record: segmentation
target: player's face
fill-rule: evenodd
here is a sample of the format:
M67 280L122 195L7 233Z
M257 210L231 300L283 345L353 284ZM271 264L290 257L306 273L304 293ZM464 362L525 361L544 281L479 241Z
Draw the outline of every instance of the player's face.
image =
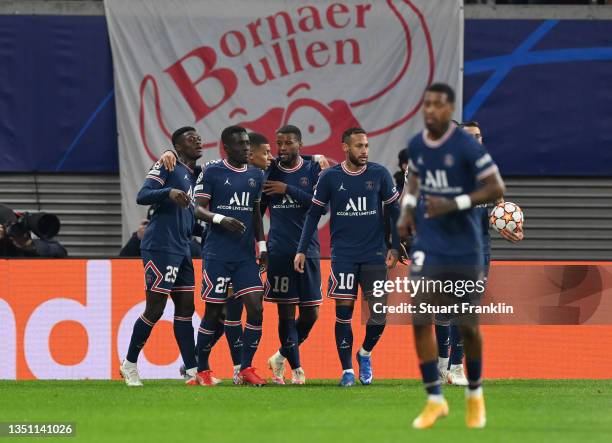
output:
M231 141L228 145L224 145L225 150L227 154L228 158L235 162L239 163L244 164L248 163L250 150L250 141L247 132L241 132L239 133L235 133L230 136Z
M292 165L296 160L299 154L299 151L302 146L302 142L298 141L298 140L295 134L285 134L277 133L276 136L276 144L278 149L278 153L280 158L280 163L285 166Z
M482 135L479 127L467 126L463 127L464 131L468 133L474 137L478 142L482 144Z
M365 166L368 160L369 146L367 136L366 134L352 134L350 137L349 144L343 144L343 149L347 156L349 161L353 164L359 166Z
M262 144L260 145L252 145L250 151L250 164L263 170L267 170L270 165L273 158L271 154L271 148L269 144Z
M423 113L426 127L430 131L437 133L441 133L447 126L451 120L454 109L453 104L449 102L446 93L429 91L425 93L423 105Z
M189 131L184 134L180 143L177 147L177 150L183 154L188 160L195 160L199 159L202 155L202 139L199 134L195 131Z

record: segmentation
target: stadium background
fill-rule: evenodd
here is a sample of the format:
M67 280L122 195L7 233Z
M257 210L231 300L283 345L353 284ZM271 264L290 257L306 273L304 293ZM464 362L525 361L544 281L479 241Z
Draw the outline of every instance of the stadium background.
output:
M612 152L609 148L612 137L606 127L612 119L612 83L608 82L612 60L612 13L593 15L591 8L581 8L582 19L558 8L534 8L527 13L516 9L502 20L483 7L466 7L464 85L464 118L479 120L495 156L519 203L526 202L528 242L512 250L495 241L497 258L609 259L612 249L611 198ZM113 92L112 63L105 20L98 4L56 9L40 6L41 2L23 2L19 8L37 4L30 14L15 15L15 6L2 5L0 20L2 51L0 122L0 198L17 209L43 209L63 213L65 241L72 256L114 256L120 245L116 206L118 161ZM92 369L93 379L115 376L120 353L116 346L119 324L129 310L142 301L141 264L137 261L94 261L80 260L46 261L0 260L0 356L0 378L70 378L83 376L78 364L89 365L94 346L108 350L95 358L105 359ZM612 326L498 326L485 328L488 377L560 378L606 378L612 357L600 351L612 345ZM87 293L108 290L106 302L89 321L111 321L107 337L87 335L80 324L62 317L30 347L27 332L33 315L44 316L59 297L85 302ZM417 368L408 327L390 327L377 351L377 370L382 377L417 377ZM331 305L326 303L314 335L305 350L311 377L335 377L337 368L324 356L333 356ZM161 322L144 354L154 363L170 365L178 357L168 322ZM275 321L265 323L265 342L257 357L259 367L276 345ZM223 377L230 375L226 349L223 343L213 354L213 363ZM48 347L59 367L56 373L45 373L45 351ZM82 209L90 200L100 207L96 210ZM266 315L276 318L269 306ZM604 264L604 272L610 272L610 264ZM82 222L96 220L99 225ZM363 331L355 332L358 341Z

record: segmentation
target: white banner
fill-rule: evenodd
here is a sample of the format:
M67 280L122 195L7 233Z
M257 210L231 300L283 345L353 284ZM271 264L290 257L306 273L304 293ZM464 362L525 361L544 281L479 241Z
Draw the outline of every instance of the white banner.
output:
M428 84L438 81L450 84L457 91L457 103L462 103L463 13L462 0L313 0L306 2L295 0L104 0L113 56L119 144L124 240L136 227L146 208L136 206L135 197L148 168L170 144L170 133L180 126L193 125L205 139L204 161L221 157L219 139L223 127L237 124L266 135L273 144L275 130L288 123L302 128L305 154L320 153L342 161L341 133L351 126L361 126L369 132L371 160L386 165L392 173L397 169L397 153L423 125L419 110L424 90Z

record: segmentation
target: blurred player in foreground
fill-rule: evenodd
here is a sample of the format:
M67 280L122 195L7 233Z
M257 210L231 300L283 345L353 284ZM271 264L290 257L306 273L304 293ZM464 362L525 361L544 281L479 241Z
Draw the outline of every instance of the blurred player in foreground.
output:
M359 285L361 285L364 298L368 303L370 312L364 341L356 356L359 366L359 379L363 385L371 384L373 377L371 362L371 352L381 336L385 327L386 315L375 313L373 309L374 300L372 293L374 280L386 280L386 268L394 268L398 259L399 239L395 227L399 209L397 204L398 194L390 174L383 166L368 161L369 146L366 131L360 128L350 128L342 134L342 145L345 156L345 161L324 171L319 178L312 201L312 205L308 212L294 261L295 271L305 273L306 256L319 221L329 203L331 215L330 223L332 258L328 297L336 299L336 312L335 335L337 348L343 371L339 386L348 387L356 384L352 363L352 353L353 337L351 321ZM392 223L393 248L387 251L384 239L383 205L389 206Z
M175 131L172 136L172 142L177 152L178 162L174 171L170 172L159 162L155 163L147 175L144 183L137 196L137 203L141 205L154 205L154 211L141 242L141 254L145 268L146 298L145 311L135 322L127 355L120 367L120 372L128 386L142 386L137 367L137 359L155 324L162 316L169 294L175 304L174 323L174 334L189 377L188 384L194 384L196 375L194 332L192 324L192 318L194 311L194 273L190 249L190 242L195 222L193 202L193 194L196 178L196 160L201 156L202 140L193 127L183 127Z
M413 233L410 274L412 279L459 282L471 281L475 283L483 279L482 266L482 227L474 206L495 201L502 197L505 187L494 162L483 146L467 133L458 129L451 119L454 108L455 93L448 85L437 83L428 87L424 96L423 111L426 129L412 139L409 145L409 164L402 200L402 214L397 226L403 239ZM415 344L428 401L422 412L413 422L413 427L419 429L431 427L440 418L448 415L448 405L442 394L437 365L438 352L432 324L434 316L430 313L413 314ZM482 340L479 329L477 314L470 312L461 316L460 331L464 340L468 381L466 423L469 428L484 428L486 421L485 406L482 388ZM477 305L480 294L470 290L459 300L455 294L422 291L413 295L416 306L423 302L435 307L445 303L455 304L459 301Z
M268 178L264 185L264 201L270 212L270 228L268 242L270 257L264 300L277 304L279 319L278 333L281 344L280 349L267 360L273 375L272 380L278 384L284 384L285 358L292 368L291 384L305 384L305 373L301 366L299 347L307 337L317 319L319 306L322 302L319 240L315 232L307 249L305 272L300 274L293 269L293 259L296 253L307 211L312 204L313 190L321 170L319 164L300 156L300 150L303 144L301 130L295 126L289 125L278 130L276 134L276 142L279 158L273 163L268 171ZM299 304L299 317L296 322L296 308Z
M441 379L451 384L461 386L468 386L468 381L464 374L463 361L463 344L458 326L447 316L439 314L434 317L436 338L438 345L438 368ZM491 253L490 222L489 218L491 206L486 204L476 205L474 210L480 215L477 217L481 220L483 235L483 252L485 281L489 275ZM478 143L483 144L483 136L478 122L469 121L461 123L459 127L475 138ZM500 230L500 235L512 243L517 243L523 239L522 227L515 233L508 230ZM503 197L497 201L503 203Z

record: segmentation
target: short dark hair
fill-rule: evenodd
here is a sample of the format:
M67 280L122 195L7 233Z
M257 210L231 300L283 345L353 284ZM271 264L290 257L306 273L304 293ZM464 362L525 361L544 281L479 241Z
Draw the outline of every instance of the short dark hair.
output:
M447 84L443 83L432 83L426 90L426 92L433 92L442 93L446 94L448 102L454 104L455 102L455 93L453 89Z
M302 135L301 131L297 126L291 125L287 125L282 127L275 132L278 134L291 134L295 135L298 141L301 142L302 140Z
M408 163L409 159L409 148L407 147L399 151L398 156L398 165L401 169L402 164L404 163Z
M367 134L367 132L362 128L357 127L353 127L344 131L342 135L342 142L346 144L350 143L350 139L351 135L356 134Z
M268 140L263 134L255 132L250 132L248 135L252 146L260 145L269 144Z
M178 144L181 138L186 132L195 131L195 128L190 126L184 126L174 131L171 137L172 145L175 146Z
M240 126L233 125L228 127L227 127L222 131L221 138L222 142L225 146L232 142L231 141L230 137L234 134L241 133L247 133L246 129Z
M465 121L460 124L461 127L474 127L480 129L479 123L476 121Z

